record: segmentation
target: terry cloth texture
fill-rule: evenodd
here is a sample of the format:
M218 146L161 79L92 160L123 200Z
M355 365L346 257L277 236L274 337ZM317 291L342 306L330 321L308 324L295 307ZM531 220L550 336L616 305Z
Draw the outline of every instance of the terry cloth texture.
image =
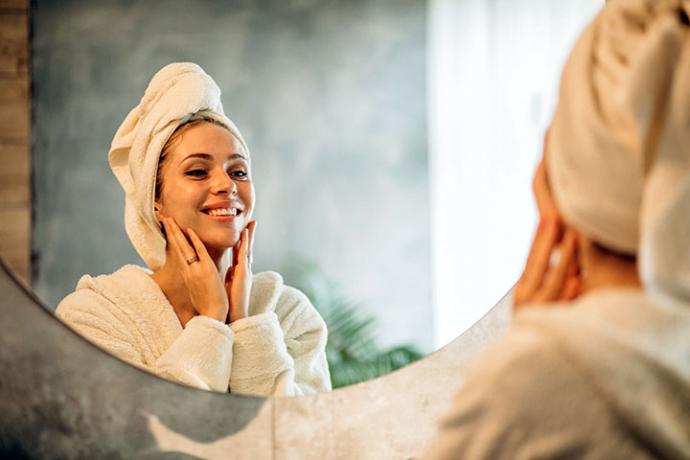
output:
M690 309L661 307L649 301L642 290L621 290L592 292L572 304L522 310L516 317L509 334L485 352L466 370L465 381L456 395L451 409L441 420L440 433L423 459L482 459L491 460L514 459L690 459Z
M108 156L110 166L125 192L125 229L134 247L150 269L156 270L164 264L166 242L154 213L155 182L159 159L162 149L176 128L187 121L193 115L200 114L216 120L228 129L238 140L249 159L249 150L240 132L232 121L224 115L220 90L214 81L198 65L191 63L172 63L161 69L150 82L140 103L130 111L114 136Z
M93 277L86 275L81 278L75 290L61 301L56 311L58 317L87 339L119 358L162 377L202 389L262 396L294 396L329 391L331 387L325 352L327 332L325 323L304 294L284 284L278 273L264 272L254 275L250 301L250 316L227 325L209 317L197 316L190 320L183 329L172 306L146 269L135 265L126 265L112 274Z

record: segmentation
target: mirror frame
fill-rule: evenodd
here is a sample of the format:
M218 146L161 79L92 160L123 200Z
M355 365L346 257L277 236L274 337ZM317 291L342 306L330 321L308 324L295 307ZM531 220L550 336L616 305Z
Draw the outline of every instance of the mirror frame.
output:
M404 368L376 379L322 394L296 397L262 398L203 391L165 380L118 359L88 341L59 320L32 290L0 259L0 310L7 333L0 335L0 363L4 374L0 392L0 444L5 454L39 457L76 458L86 452L93 456L154 457L173 452L205 458L226 458L231 451L234 458L409 458L420 455L434 435L438 418L447 408L460 382L462 370L469 360L507 329L510 318L510 292L473 326L443 348Z

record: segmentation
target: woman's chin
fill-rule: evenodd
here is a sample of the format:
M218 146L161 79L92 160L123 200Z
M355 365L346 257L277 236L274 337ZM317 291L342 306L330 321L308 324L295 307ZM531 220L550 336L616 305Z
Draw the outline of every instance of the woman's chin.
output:
M222 250L222 251L233 248L238 242L240 238L215 238L211 239L202 239L202 241L208 250L214 249L215 251Z

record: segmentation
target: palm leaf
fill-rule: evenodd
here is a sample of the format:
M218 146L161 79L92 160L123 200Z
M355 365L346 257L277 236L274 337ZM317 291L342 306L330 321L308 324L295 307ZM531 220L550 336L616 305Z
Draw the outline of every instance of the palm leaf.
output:
M297 259L300 267L298 279L294 284L308 296L322 316L328 327L329 338L326 348L326 353L331 375L333 389L375 378L403 367L421 358L423 355L414 346L404 345L383 350L379 347L376 340L379 328L376 318L366 313L361 304L353 302L344 297L335 284L326 278L316 265L303 259Z

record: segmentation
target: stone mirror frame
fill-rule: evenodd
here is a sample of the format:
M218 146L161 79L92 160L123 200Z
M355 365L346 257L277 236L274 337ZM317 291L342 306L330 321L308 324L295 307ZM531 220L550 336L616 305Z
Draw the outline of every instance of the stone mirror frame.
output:
M287 398L258 398L202 391L164 380L121 361L90 343L54 317L51 311L3 262L0 272L0 313L5 331L0 337L0 367L4 370L0 392L0 441L3 457L22 458L244 458L251 459L412 458L421 453L434 434L438 418L446 409L459 384L462 366L485 346L486 342L501 334L508 325L510 300L508 295L474 326L444 348L405 368L375 380L318 395Z
M508 327L511 296L506 296L476 324L442 349L411 365L380 378L319 395L285 398L257 398L203 391L164 380L121 361L90 343L54 317L52 312L0 258L0 313L5 331L0 337L0 367L4 370L0 390L0 455L4 458L147 458L264 459L413 458L423 451L435 432L438 417L448 408L452 396L460 383L462 366Z

